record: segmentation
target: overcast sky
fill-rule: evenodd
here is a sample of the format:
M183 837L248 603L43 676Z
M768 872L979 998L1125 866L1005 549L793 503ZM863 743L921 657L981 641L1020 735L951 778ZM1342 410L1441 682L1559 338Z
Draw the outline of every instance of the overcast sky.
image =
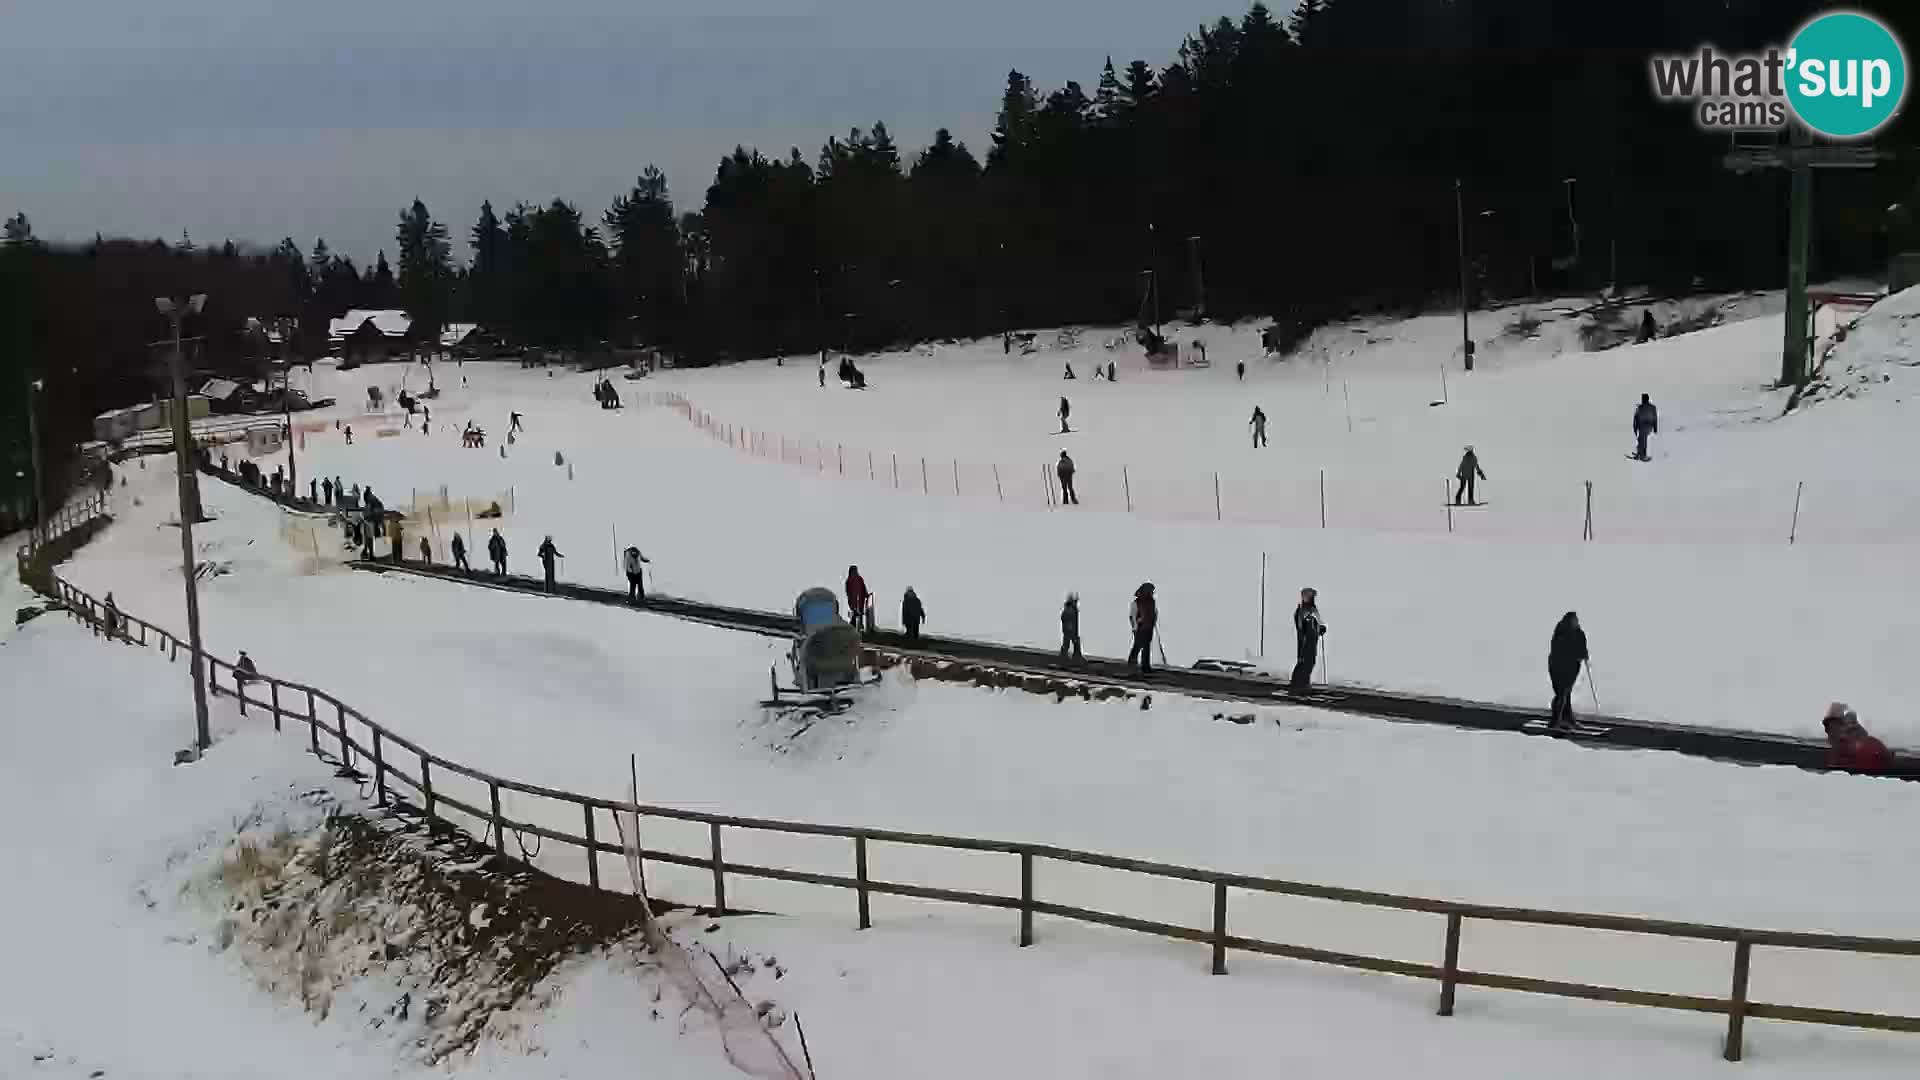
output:
M698 209L718 158L738 142L780 155L796 143L810 162L827 136L883 120L909 155L945 125L982 156L1008 68L1022 69L1045 90L1075 78L1091 93L1105 55L1164 65L1199 22L1245 11L1239 0L534 0L164 0L0 0L0 215L24 210L45 239L80 239L103 233L272 244L289 234L307 251L319 235L365 264L384 246L393 257L396 214L417 195L454 228L459 256L480 202L569 198L593 219L651 161L667 172L678 207Z

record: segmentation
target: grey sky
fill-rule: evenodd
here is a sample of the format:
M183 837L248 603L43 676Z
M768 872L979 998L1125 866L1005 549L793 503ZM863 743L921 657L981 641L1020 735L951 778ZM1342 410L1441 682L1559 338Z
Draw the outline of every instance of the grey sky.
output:
M1018 67L1047 89L1076 78L1091 92L1105 54L1163 65L1199 22L1245 11L1240 0L942 0L548 0L544 4L486 0L0 0L0 214L23 209L43 237L77 239L103 233L271 243L291 234L305 251L317 235L366 264L382 246L392 255L396 214L417 194L455 229L459 253L480 203L567 197L594 218L651 161L667 171L677 205L698 208L717 159L737 142L782 155L795 142L811 162L825 137L882 119L910 153L945 125L982 155L1006 71Z

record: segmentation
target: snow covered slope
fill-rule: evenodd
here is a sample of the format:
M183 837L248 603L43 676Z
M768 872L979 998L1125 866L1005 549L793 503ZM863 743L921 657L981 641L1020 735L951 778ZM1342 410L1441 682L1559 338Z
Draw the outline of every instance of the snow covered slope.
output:
M372 485L394 506L429 492L502 503L514 566L526 570L543 535L554 536L568 579L616 584L615 544L638 543L652 559L662 589L698 598L781 610L804 586L837 584L859 563L891 623L904 587L917 585L936 631L1052 646L1063 594L1080 592L1087 648L1124 655L1127 599L1141 580L1155 581L1163 601L1162 641L1175 663L1260 652L1262 554L1268 555L1266 655L1290 654L1286 616L1301 585L1317 586L1330 628L1327 674L1333 679L1543 706L1546 637L1563 611L1580 610L1592 640L1600 705L1631 716L1814 734L1825 703L1842 698L1893 743L1920 747L1920 727L1899 659L1920 648L1920 571L1897 542L1920 531L1920 496L1899 464L1917 448L1896 414L1777 417L1784 397L1764 388L1777 363L1778 319L1760 318L1645 346L1507 360L1454 387L1449 405L1432 409L1427 374L1358 349L1349 373L1357 425L1347 434L1339 389L1324 393L1325 370L1259 361L1242 388L1222 358L1210 370L1122 373L1118 384L1073 382L1084 507L1046 511L1039 484L1060 444L1048 432L1060 385L1052 357L1006 360L995 343L865 361L873 390L819 389L809 365L754 364L619 383L630 401L655 384L676 387L720 416L868 445L898 439L925 453L969 454L960 498L892 491L890 457L868 482L864 456L804 469L731 449L665 408L598 409L587 376L493 365L443 370L431 433L401 428L397 415L339 418L358 427L351 447L326 421L304 437L303 470ZM1458 511L1449 536L1439 486L1466 441L1480 450L1490 507ZM1260 503L1293 527L1210 519L1215 467L1229 508L1237 485L1289 485L1290 497ZM1654 463L1625 461L1630 409L1642 387L1664 408ZM421 370L390 367L319 373L323 391L354 401L364 381L425 381ZM1210 513L1187 521L1122 508L1123 479L1136 499L1200 500ZM1270 450L1244 445L1245 414L1259 400L1274 419ZM441 509L416 521L444 560L451 522ZM486 450L462 450L456 429L471 419L490 431ZM1595 543L1581 543L1585 476L1594 478ZM510 410L530 425L503 460L498 451ZM1318 528L1318 468L1327 463L1330 529ZM1149 462L1120 476L1102 458L1136 450ZM998 459L1009 503L998 503L986 462ZM488 530L478 521L469 529L476 560ZM919 479L919 456L902 459L909 485ZM1420 327L1369 331L1427 339ZM928 488L949 483L930 460Z

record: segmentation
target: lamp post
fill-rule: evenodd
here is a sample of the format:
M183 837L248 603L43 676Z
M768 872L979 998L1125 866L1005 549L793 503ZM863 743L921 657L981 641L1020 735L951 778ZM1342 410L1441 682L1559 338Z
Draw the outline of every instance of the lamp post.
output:
M171 321L173 344L170 366L173 391L172 413L178 484L178 506L182 556L182 576L185 590L196 728L195 758L211 744L207 705L192 526L199 515L195 469L195 455L190 436L182 343L182 327L186 314L198 314L205 304L205 294L196 294L182 303L165 297L155 298L156 309Z
M1461 328L1465 371L1473 371L1474 355L1474 346L1469 327L1469 313L1470 303L1469 276L1466 249L1466 233L1464 207L1463 180L1456 178L1455 186L1456 204L1458 256L1461 299Z
M37 543L46 541L47 514L41 452L37 418L39 394L44 390L44 379L32 378L28 384L28 403L30 448L33 483L32 495L35 508L37 532Z

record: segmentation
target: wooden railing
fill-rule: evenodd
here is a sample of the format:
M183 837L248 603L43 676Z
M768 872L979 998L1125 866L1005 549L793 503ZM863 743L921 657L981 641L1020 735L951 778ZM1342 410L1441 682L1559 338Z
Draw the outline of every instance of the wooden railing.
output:
M1214 974L1226 974L1229 952L1249 952L1436 982L1439 1015L1452 1015L1459 986L1472 986L1726 1016L1725 1058L1741 1060L1747 1018L1920 1033L1920 1017L1769 1003L1751 997L1748 976L1756 949L1817 950L1891 956L1920 956L1920 941L1766 930L1624 916L1491 906L1236 874L1047 845L736 816L598 798L500 777L436 755L320 689L257 673L238 683L232 663L203 655L212 690L236 697L243 716L262 709L279 731L288 719L308 730L310 751L369 781L376 804L423 813L431 824L455 810L486 826L481 839L507 858L506 832L556 841L582 850L588 884L601 887L599 855L624 853L600 822L615 813L707 825L707 849L697 854L644 848L641 858L711 874L711 911L728 912L727 879L735 875L853 892L859 928L871 927L870 898L875 894L932 900L1015 912L1020 946L1033 945L1036 914L1117 928L1207 945ZM1725 997L1659 992L1474 970L1462 966L1462 929L1469 921L1533 925L1730 944L1730 990ZM1272 894L1436 916L1441 964L1342 952L1233 934L1229 920L1230 901L1236 893ZM1211 886L1211 925L1194 927L1052 902L1036 895L1036 868L1045 863L1071 864ZM868 870L873 845L900 845L999 855L1018 861L1017 896L876 879ZM729 861L725 856L725 830L837 838L849 842L851 874L825 873ZM97 632L162 649L173 660L189 647L169 631L103 604L56 576L52 580L71 614ZM501 811L504 792L551 800L581 823L579 833L506 817ZM486 791L486 806L449 794L447 776L465 778Z
M18 554L22 560L32 559L39 549L105 514L107 495L97 489L74 501L70 502L48 518L44 527L36 526L29 531L27 541Z

